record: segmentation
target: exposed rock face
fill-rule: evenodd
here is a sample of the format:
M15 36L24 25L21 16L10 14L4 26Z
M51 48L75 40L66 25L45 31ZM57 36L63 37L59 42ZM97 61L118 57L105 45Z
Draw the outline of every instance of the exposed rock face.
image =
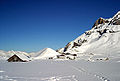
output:
M120 10L118 13L113 16L113 18L109 19L105 19L100 17L94 24L92 28L96 28L97 30L97 26L100 24L103 24L108 23L110 25L120 25Z
M120 25L120 20L115 20L117 21L114 21L113 25Z
M74 43L72 48L76 47L77 46L81 46L83 44L79 44L75 42Z
M65 46L64 51L65 52L71 44L71 42L70 42Z
M65 53L68 49L77 48L75 47L79 47L84 43L88 41L85 39L82 40L81 38L80 40L77 41L79 42L70 42L65 46L64 51ZM60 51L59 49L58 51Z
M112 18L114 19L112 19L110 24L115 25L120 25L120 11Z
M90 31L86 31L85 34L87 35L91 35L92 32Z
M100 36L101 35L105 33L107 33L107 29L103 29L103 30L100 31L100 30L96 32L99 32Z
M94 24L92 28L99 25L100 24L102 24L109 21L105 21L103 18L99 18Z

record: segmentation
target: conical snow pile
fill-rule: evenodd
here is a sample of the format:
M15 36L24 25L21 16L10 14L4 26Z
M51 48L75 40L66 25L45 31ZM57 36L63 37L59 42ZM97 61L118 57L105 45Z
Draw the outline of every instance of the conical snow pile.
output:
M58 55L61 55L59 53L54 50L50 48L46 48L37 53L37 55L34 59L38 60L39 59L45 59L54 58Z

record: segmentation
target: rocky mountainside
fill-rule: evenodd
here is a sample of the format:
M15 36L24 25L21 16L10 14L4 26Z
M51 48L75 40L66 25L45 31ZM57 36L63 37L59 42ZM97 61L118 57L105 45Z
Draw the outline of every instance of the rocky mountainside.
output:
M113 17L108 19L100 18L95 22L91 30L89 30L84 33L80 36L74 40L68 43L64 48L57 50L58 52L63 53L68 53L81 55L82 54L91 54L104 56L109 57L107 56L116 57L120 56L120 10L118 13L113 16Z

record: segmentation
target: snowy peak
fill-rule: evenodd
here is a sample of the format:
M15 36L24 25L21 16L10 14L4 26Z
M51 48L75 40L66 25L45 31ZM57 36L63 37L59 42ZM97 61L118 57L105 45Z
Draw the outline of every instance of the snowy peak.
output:
M92 28L93 28L97 29L98 27L98 25L102 25L106 24L113 25L120 25L120 11L118 11L117 14L115 14L112 18L106 19L99 17L101 18L97 19Z
M110 24L115 25L120 25L120 10L118 13L114 15L110 23Z
M115 19L120 18L120 11L119 11L112 17Z
M110 21L106 20L105 19L100 17L94 24L92 28L96 27L100 24L104 24L109 22Z

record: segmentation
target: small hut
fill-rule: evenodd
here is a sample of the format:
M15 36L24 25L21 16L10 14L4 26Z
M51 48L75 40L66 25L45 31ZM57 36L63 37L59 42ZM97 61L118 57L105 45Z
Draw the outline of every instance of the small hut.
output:
M7 61L10 62L26 62L31 61L29 59L26 55L22 54L14 54L14 55L10 57Z

